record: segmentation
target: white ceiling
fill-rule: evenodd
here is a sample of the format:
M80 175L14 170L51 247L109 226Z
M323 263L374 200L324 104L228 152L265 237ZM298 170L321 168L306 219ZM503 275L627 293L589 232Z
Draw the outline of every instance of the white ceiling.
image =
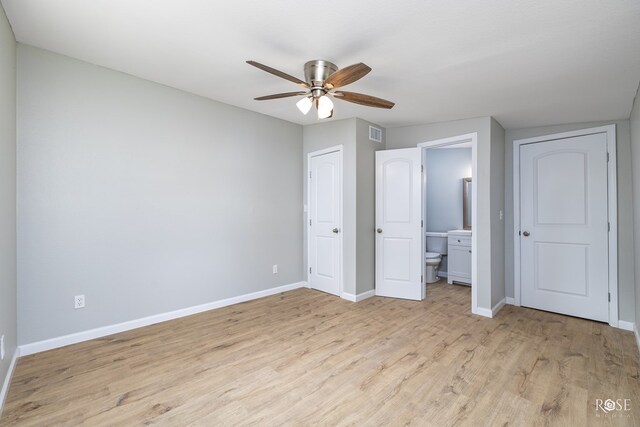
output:
M315 114L304 116L295 108L296 98L257 102L255 96L298 90L298 86L245 64L249 58L302 78L302 65L309 59L327 59L342 67L361 61L373 68L373 72L345 89L393 100L397 106L388 111L336 101L335 119L356 116L389 127L492 115L507 128L627 118L640 80L640 2L636 0L403 0L327 0L320 2L285 0L1 0L18 41L87 61L220 101L301 124L316 123Z

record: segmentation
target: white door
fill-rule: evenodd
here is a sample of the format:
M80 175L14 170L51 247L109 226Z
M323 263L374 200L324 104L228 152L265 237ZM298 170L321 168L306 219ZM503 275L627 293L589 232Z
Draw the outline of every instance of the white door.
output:
M607 147L605 134L596 134L522 145L520 149L520 194L521 305L605 322L609 321L608 308L608 226L607 203Z
M421 210L422 203L421 170L421 149L417 148L380 151L376 151L376 295L419 300L424 299L425 287L422 282L422 268L424 264L424 253L422 249Z
M310 163L309 208L309 265L310 269L309 284L311 288L336 295L340 295L341 248L340 239L341 225L340 220L341 186L341 153L338 151L311 157Z

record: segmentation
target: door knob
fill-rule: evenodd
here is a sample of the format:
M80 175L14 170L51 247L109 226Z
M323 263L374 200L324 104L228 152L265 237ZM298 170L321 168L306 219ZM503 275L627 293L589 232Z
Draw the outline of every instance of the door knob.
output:
M377 230L377 233L382 233L382 229L381 228L377 228L376 232Z
M337 234L339 231L339 229L337 228L333 228L332 232Z
M531 234L527 231L524 231L523 234L526 238L527 237Z

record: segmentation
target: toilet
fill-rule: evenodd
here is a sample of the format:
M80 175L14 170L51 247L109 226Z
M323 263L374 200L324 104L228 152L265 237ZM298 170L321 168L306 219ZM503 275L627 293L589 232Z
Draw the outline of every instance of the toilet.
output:
M442 256L447 254L448 244L448 233L444 232L426 232L426 247L427 251L425 255L426 269L426 283L434 283L438 281L438 268L442 260Z

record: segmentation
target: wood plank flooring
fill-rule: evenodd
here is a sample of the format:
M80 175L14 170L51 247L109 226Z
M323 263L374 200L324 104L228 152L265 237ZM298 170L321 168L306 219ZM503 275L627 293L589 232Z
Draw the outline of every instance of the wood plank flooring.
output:
M316 291L302 289L26 357L18 361L0 425L190 425L238 426L325 425L512 426L547 425L570 426L605 425L640 425L640 361L633 334L600 323L507 305L494 319L470 315L470 288L441 282L429 287L427 301L417 302L375 297L355 304ZM630 412L596 413L595 399L632 399Z

